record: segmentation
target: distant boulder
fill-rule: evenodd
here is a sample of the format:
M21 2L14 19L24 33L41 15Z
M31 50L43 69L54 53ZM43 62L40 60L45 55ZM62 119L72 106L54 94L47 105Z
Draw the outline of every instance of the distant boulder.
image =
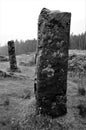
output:
M5 56L0 55L0 62L8 62L9 60L10 59Z
M11 75L9 73L5 72L2 70L0 70L0 79L2 77L6 78L7 77L11 77Z

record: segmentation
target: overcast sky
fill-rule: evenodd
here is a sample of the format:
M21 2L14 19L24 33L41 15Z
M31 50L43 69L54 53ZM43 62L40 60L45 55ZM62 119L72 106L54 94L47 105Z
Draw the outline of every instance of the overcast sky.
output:
M40 13L41 9L45 7L51 10L57 10L64 11L68 12L67 11L72 13L71 22L71 34L72 32L75 34L81 34L81 33L86 31L86 0L0 0L0 45L2 45L6 44L8 40L17 40L15 39L21 40L21 39L23 40L36 38L37 40L37 29L38 17Z

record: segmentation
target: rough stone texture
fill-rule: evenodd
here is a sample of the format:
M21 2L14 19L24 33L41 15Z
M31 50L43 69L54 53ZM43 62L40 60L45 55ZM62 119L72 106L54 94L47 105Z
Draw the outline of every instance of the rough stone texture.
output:
M18 70L17 65L15 53L15 50L14 41L8 41L8 51L10 63L10 71L16 72L14 71Z
M63 115L67 113L66 101L67 101L66 93L67 89L67 78L68 60L68 55L69 41L70 29L70 25L71 13L65 12L55 11L51 11L45 8L43 8L40 14L38 24L38 44L36 58L36 62L37 66L36 70L37 78L36 93L36 109L38 114L49 115L53 117L57 117Z

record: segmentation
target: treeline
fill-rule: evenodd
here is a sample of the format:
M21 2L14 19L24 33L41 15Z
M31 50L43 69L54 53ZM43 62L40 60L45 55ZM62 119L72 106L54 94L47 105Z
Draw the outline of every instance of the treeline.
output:
M75 49L82 50L86 50L86 32L84 33L83 33L80 35L75 35L71 34L70 39L70 49Z
M30 40L22 41L21 39L20 43L17 39L15 42L15 45L16 55L24 54L28 54L30 52L35 52L36 51L37 41L36 39L32 39L34 40Z
M24 40L19 41L17 40L15 41L15 45L16 55L25 54L29 54L31 52L35 52L36 50L37 44L37 40L35 39L31 39L33 40L29 40L23 41ZM73 49L86 50L86 32L84 33L83 33L79 35L75 35L71 34L70 39L70 47L68 48ZM8 55L8 50L7 45L0 47L0 55Z
M15 47L16 55L25 54L32 53L30 52L35 52L36 51L37 41L38 40L35 39L31 40L25 40L27 41L19 40L21 41L16 40L15 43ZM0 48L0 55L8 55L8 46L6 45L1 47Z

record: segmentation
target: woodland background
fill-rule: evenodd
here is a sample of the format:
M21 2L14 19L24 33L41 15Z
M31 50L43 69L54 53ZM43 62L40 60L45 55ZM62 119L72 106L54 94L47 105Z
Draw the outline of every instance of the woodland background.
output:
M16 55L25 54L32 53L30 52L35 52L36 51L37 41L36 39L29 40L29 39L24 41L23 40L17 41L19 40L15 40L15 43ZM73 32L70 36L70 42L69 49L85 50L86 50L86 32L78 35L74 35ZM1 46L0 49L0 55L8 55L8 49L6 44L5 46Z

